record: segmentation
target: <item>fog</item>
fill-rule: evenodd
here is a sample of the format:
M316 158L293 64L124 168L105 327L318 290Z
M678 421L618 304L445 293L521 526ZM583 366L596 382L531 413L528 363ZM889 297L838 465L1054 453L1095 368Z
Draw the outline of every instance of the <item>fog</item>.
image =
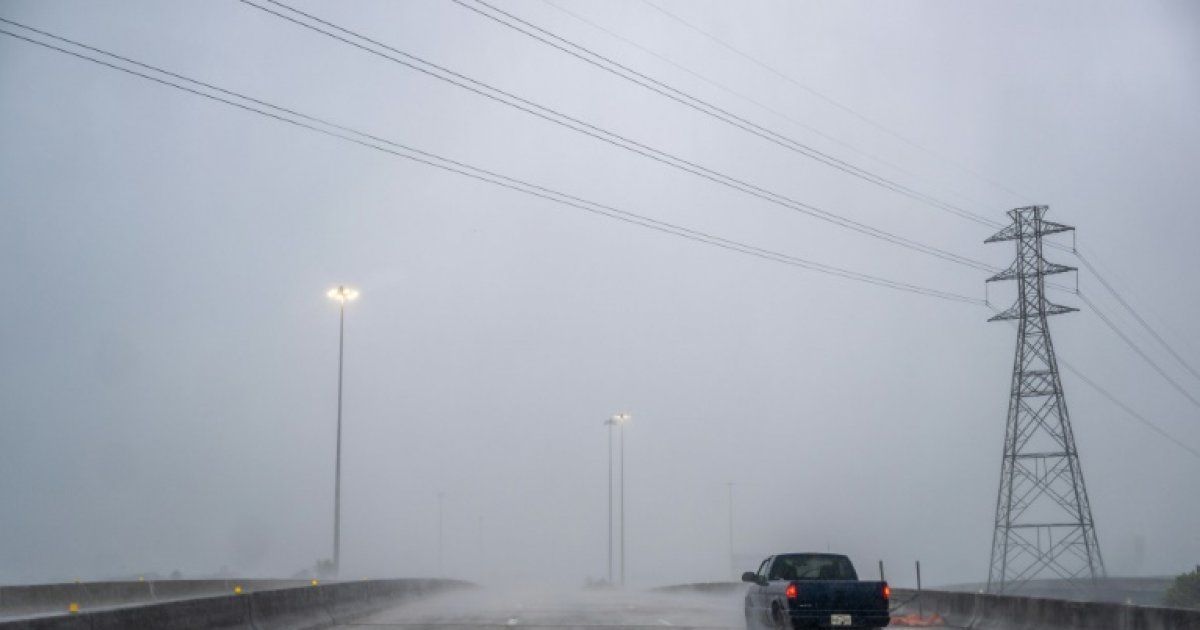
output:
M537 588L503 587L471 591L466 597L460 590L408 603L365 620L368 625L399 623L406 626L419 624L458 627L524 625L537 627L590 626L661 627L677 626L697 628L736 627L745 622L741 607L745 589L714 594L641 592L581 591L576 588L556 588L542 586Z
M339 309L324 293L340 283L362 291L346 308L342 502L342 577L445 575L484 583L577 585L607 576L607 417L625 410L627 580L635 586L727 579L776 551L846 552L868 577L882 559L894 584L912 584L912 561L921 560L926 585L986 580L1015 333L985 308L849 281L647 230L340 141L5 36L0 41L0 436L0 583L163 574L290 576L331 555ZM785 80L639 1L504 0L497 6L647 74L835 156L1002 222L1013 206L1049 204L1048 219L1077 226L1079 246L1189 363L1200 365L1196 166L1200 161L1200 6L1190 2L654 2L795 79ZM1 17L434 153L646 216L831 265L982 299L988 276L784 209L610 146L304 29L239 2L102 2L0 0ZM295 0L296 7L515 94L831 212L1000 267L1013 258L1012 243L982 244L993 230L802 157L538 43L447 0L341 3ZM1109 575L1168 575L1191 569L1200 557L1199 461L1067 373L1062 376ZM1184 445L1200 450L1200 412L1086 309L1050 320L1058 354ZM1079 286L1194 397L1200 386L1086 272ZM787 120L560 11L558 5L782 114ZM1013 287L992 286L992 304L1009 306ZM728 483L732 482L734 567L730 565ZM1047 250L1049 260L1077 265L1069 251ZM1075 294L1055 292L1053 301L1082 307Z

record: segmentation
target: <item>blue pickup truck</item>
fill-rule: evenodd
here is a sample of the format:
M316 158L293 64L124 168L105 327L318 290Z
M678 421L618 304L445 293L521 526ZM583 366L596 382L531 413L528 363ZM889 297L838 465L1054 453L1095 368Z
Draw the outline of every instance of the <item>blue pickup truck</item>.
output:
M745 614L748 630L767 628L776 630L810 628L882 628L889 624L890 587L883 581L859 581L850 559L843 555L815 553L794 553L772 556L763 561L757 572L744 572L742 580L751 584L745 599Z

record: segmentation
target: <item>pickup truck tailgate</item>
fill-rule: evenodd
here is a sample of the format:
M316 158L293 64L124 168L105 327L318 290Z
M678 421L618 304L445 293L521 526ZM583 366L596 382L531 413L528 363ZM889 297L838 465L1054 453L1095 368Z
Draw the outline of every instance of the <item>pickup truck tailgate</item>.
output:
M791 583L796 586L796 598L789 601L790 607L797 612L803 614L808 611L824 614L843 612L848 613L857 613L888 611L888 602L884 597L884 582L839 581L823 580L821 581L796 581Z

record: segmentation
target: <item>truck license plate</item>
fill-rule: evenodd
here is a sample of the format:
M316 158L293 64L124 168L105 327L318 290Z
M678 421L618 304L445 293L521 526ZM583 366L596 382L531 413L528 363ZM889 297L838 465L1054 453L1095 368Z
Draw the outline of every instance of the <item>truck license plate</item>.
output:
M852 616L848 614L831 614L830 625L834 627L847 626L847 627L852 625Z

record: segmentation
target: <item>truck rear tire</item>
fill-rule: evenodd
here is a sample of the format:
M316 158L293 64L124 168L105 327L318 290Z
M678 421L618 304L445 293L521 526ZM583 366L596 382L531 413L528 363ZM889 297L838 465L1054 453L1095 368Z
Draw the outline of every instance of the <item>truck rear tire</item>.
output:
M772 607L771 619L773 630L792 630L791 623L787 616L777 604Z

